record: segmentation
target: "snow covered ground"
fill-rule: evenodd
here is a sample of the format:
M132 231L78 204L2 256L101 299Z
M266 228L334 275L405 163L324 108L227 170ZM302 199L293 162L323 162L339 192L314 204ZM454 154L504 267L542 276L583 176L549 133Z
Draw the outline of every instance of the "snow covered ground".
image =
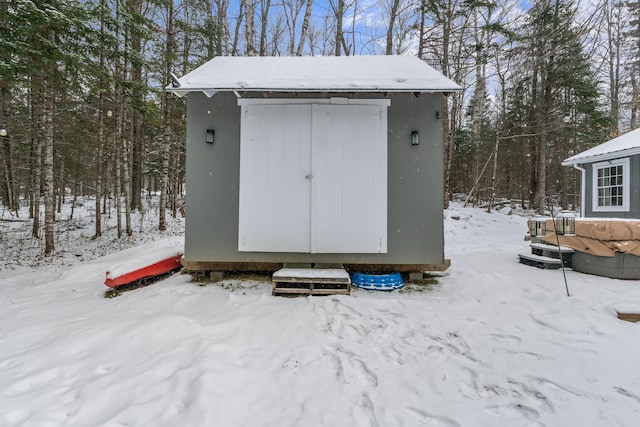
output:
M175 275L159 283L110 299L103 298L105 269L138 251L181 243L181 219L174 219L169 233L154 233L154 218L136 218L136 237L117 241L112 229L101 239L91 240L91 224L79 223L54 257L43 261L28 238L15 239L27 232L16 223L1 222L2 258L0 265L0 426L470 426L588 426L640 426L640 325L617 320L616 309L640 309L640 283L566 272L572 297L566 297L562 273L518 265L516 253L527 250L525 217L453 205L446 213L446 255L453 265L438 284L385 293L354 290L351 296L272 298L270 284L258 277L200 286L184 275ZM110 249L138 247L104 256Z

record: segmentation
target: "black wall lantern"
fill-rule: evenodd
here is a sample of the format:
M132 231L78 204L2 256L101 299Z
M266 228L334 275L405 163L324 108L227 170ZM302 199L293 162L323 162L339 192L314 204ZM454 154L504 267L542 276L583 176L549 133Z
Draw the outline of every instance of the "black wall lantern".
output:
M3 124L1 125L0 126L0 137L6 137L8 134L8 132L5 125Z
M420 141L419 140L419 132L417 131L412 131L411 134L411 145L419 145Z
M212 129L207 129L206 132L206 143L209 144L213 144L214 140L214 130Z

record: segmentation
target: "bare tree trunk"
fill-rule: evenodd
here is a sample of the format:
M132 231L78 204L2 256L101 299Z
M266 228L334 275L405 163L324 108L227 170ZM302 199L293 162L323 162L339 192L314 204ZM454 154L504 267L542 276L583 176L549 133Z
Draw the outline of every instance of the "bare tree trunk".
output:
M451 186L451 169L453 154L453 137L450 129L451 127L449 103L447 96L442 96L441 106L442 105L442 116L443 141L445 161L444 179L443 200L445 209L448 208L452 193Z
M261 28L260 39L259 56L266 56L267 27L268 23L268 17L271 4L271 0L263 0L263 7L261 11Z
M169 155L170 161L170 167L169 171L170 181L170 203L172 215L173 219L177 217L177 191L178 185L177 181L178 177L178 154L174 152L173 155Z
M337 0L337 7L334 8L334 12L336 20L336 27L335 50L335 56L340 56L344 38L343 33L343 23L344 11L345 7L344 0Z
M352 41L351 45L347 44L346 38L344 36L344 31L341 36L344 52L346 56L355 55L355 44L356 24L357 20L352 18L351 23L351 33L350 31ZM353 5L353 14L357 17L357 10L358 0L353 0L351 4Z
M228 22L226 18L227 4L227 0L206 0L206 8L207 18L210 22L215 23L216 30L215 34L211 31L212 27L208 29L206 42L207 52L207 59L211 59L215 56L221 56L223 53L223 45L227 50L229 37L228 30ZM215 1L217 8L214 21L213 7L212 6Z
M394 0L391 8L387 30L386 39L386 55L393 55L393 34L394 26L400 2L400 0Z
M62 206L64 202L65 188L65 168L66 146L66 137L63 137L62 145L62 151L59 147L58 152L63 152L59 157L60 158L58 176L58 187L56 191L57 195L57 206L56 211L60 214L62 211Z
M495 144L493 152L493 164L491 180L490 193L489 203L488 205L487 212L490 213L493 207L496 196L496 184L498 164L499 143L500 139L496 133Z
M302 24L300 37L296 52L296 56L302 56L303 51L309 28L309 23L311 15L312 10L313 0L307 0L303 22Z
M32 225L32 237L37 239L40 238L40 208L41 196L40 198L42 163L42 147L37 136L33 145L34 156L33 161L34 169L32 195L31 199L33 224Z
M104 98L105 86L103 74L102 74L105 69L105 55L103 42L101 42L100 47L99 61L100 67L100 75L98 84L99 88L98 99L98 136L95 171L96 175L95 214L95 233L94 238L102 237L102 227L101 202L103 179L102 175L103 171L103 158L105 130L105 111ZM104 34L104 17L101 11L100 22L100 34ZM106 0L101 0L101 7L103 12L106 4Z
M245 21L246 53L247 56L255 56L256 53L254 44L255 40L255 26L254 17L255 17L253 0L242 0L242 6L244 10L245 16Z
M44 90L43 132L44 138L44 186L45 220L45 254L50 254L55 250L54 237L55 207L54 180L53 155L54 149L54 128L53 115L55 99L53 85L50 79L53 74L52 70L48 70L52 73L45 77ZM50 33L49 38L52 43L54 35Z
M421 0L420 5L420 15L419 32L418 49L418 53L417 55L419 59L424 59L425 49L425 24L426 4L426 0Z
M130 209L140 209L141 205L143 148L142 133L142 115L141 111L144 101L144 92L145 83L142 79L142 65L141 61L131 61L131 76L133 101L132 116L132 137L131 144L132 150L131 159L132 167ZM131 44L133 49L137 55L142 55L142 42L140 34L134 30L131 34ZM135 13L142 14L142 1L132 1Z
M621 52L621 32L620 28L622 20L621 13L622 7L611 7L610 3L605 1L606 15L608 54L610 108L612 121L610 128L610 136L617 136L619 132L620 108L620 86Z
M537 166L537 170L538 184L537 191L535 194L535 205L538 214L543 215L545 208L546 184L546 164L547 152L546 148L547 142L546 133L546 129L543 128L539 140L539 154Z
M443 141L445 157L444 186L443 192L444 194L444 209L448 208L451 197L451 168L453 153L453 136L451 130L451 120L449 108L449 102L447 96L442 96L442 111L443 125L442 125L444 136ZM443 36L443 49L441 62L442 64L442 70L446 77L449 75L449 43L451 34L450 21L446 19L442 22Z
M159 210L160 214L159 219L159 230L163 231L167 229L166 220L166 212L167 196L169 184L169 157L171 141L171 136L172 132L171 128L170 113L171 113L168 98L170 95L168 92L165 96L164 127L162 157L162 166L161 173Z
M207 55L206 59L209 60L213 58L216 54L220 56L219 50L220 52L221 40L221 36L219 33L220 39L217 40L217 50L215 44L214 46L215 40L208 31L205 43L207 51ZM207 0L205 3L206 13L206 18L207 22L213 22L213 14L212 1ZM216 25L220 22L216 19ZM212 29L208 28L209 31Z
M40 206L41 184L42 160L42 147L41 142L44 138L42 121L43 97L41 82L34 83L32 78L32 134L36 136L32 143L33 151L33 174L32 197L31 201L33 222L32 237L36 238L40 238Z
M130 194L131 183L129 172L130 165L128 155L129 144L128 143L126 128L123 117L121 120L120 139L121 143L121 163L122 171L122 189L124 198L125 216L125 229L127 236L132 236L131 217ZM126 110L123 108L120 113L124 116Z
M119 146L119 162L116 163L117 172L120 177L118 192L118 200L124 199L120 205L124 207L125 221L125 231L128 237L132 235L131 218L131 182L129 150L129 140L131 132L127 125L127 119L131 110L131 101L135 102L135 97L128 96L128 99L120 92L118 96L119 99L117 111L117 136L115 144ZM122 81L127 81L132 82L133 76L131 75L133 67L133 61L126 57L121 65L118 59L118 67L116 67L116 77ZM123 29L123 46L127 49L132 48L132 39L135 32L125 27ZM132 13L129 9L128 13Z
M231 48L230 41L229 19L227 19L228 4L228 0L210 0L215 3L217 8L216 15L216 20L219 32L219 39L217 42L216 55L220 56L224 54L234 54L234 49ZM210 1L206 2L210 5Z
M114 159L112 167L115 175L113 179L113 196L115 199L115 207L117 223L117 237L122 238L122 228L121 205L122 189L123 185L121 172L122 168L121 159L121 147L119 143L123 126L124 114L123 97L122 92L118 86L118 82L124 81L124 77L126 65L123 65L121 58L117 58L115 62L115 73L116 84L115 88L116 92L115 101L115 130L113 139L112 152ZM116 32L116 37L120 38L120 2L116 2ZM127 45L126 30L123 30L124 35L121 47L118 39L118 47L127 50Z
M13 151L11 147L11 137L8 133L6 137L1 137L3 154L2 156L3 164L4 179L6 187L6 194L4 198L4 202L8 208L8 209L13 210L17 213L19 212L19 199L15 192L14 179L15 181L13 162Z
M238 55L239 32L241 27L244 15L244 7L241 6L239 9L234 32L234 37L231 51L231 55ZM249 0L242 0L245 1L251 1Z
M295 52L295 37L298 17L301 6L300 0L283 0L283 7L286 25L287 26L289 35L287 45L288 55L293 56Z
M2 143L2 153L0 156L3 162L4 181L6 186L6 192L2 197L6 207L10 210L14 210L17 216L19 213L20 203L17 171L14 156L14 149L12 145L12 141L14 137L12 134L11 117L12 116L10 85L5 79L0 79L0 125L4 125L7 132L7 136L0 136L0 140ZM0 52L0 63L8 64L11 60L11 53L3 49ZM6 16L8 12L9 2L0 2L0 16Z
M4 82L0 82L0 120L4 120L0 124L6 126L7 134L5 137L0 136L0 141L2 141L2 155L4 178L6 189L6 193L3 198L8 209L15 211L18 216L20 206L18 186L17 183L18 180L15 174L16 168L14 158L14 150L11 143L12 139L10 119L11 114L8 100L9 92Z
M121 174L121 154L120 156L121 146L116 142L114 145L114 154L115 152L114 167L115 171L114 188L115 206L117 222L117 237L120 238L122 237L122 229L121 206L122 183Z
M164 130L163 135L162 162L160 192L159 221L159 230L163 231L167 229L166 222L166 211L167 195L169 183L169 157L172 133L171 124L171 110L170 93L165 91L163 99L163 124ZM173 5L170 3L167 11L165 59L165 75L167 79L170 75L172 64L172 58L174 46L173 21Z
M533 98L534 105L540 109L540 113L537 117L540 125L540 131L538 143L538 156L536 165L537 173L537 191L534 192L535 195L533 203L539 215L543 215L545 209L546 187L547 165L547 132L550 125L548 108L549 109L551 94L547 82L546 68L540 66L540 91L543 95L537 101ZM550 61L554 60L551 57Z
M475 51L475 86L471 104L472 121L471 136L472 143L478 148L477 152L480 153L481 139L482 123L484 110L485 86L485 80L482 49L483 43L480 25L479 24L479 12L477 7L473 12L473 37L476 48ZM475 154L472 168L475 178L479 175L480 156Z

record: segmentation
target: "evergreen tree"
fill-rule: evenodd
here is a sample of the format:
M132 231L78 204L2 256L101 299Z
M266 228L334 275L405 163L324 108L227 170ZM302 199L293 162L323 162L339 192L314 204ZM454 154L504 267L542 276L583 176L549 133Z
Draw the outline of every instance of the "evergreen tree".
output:
M564 172L559 167L559 162L566 157L571 147L588 146L594 141L603 141L606 137L607 118L599 109L598 100L600 96L591 64L585 54L581 39L585 30L576 25L576 6L572 1L545 0L535 3L528 13L527 21L523 28L520 46L512 52L523 60L512 75L513 84L510 95L513 105L520 104L521 111L515 113L524 120L525 128L522 141L528 145L532 165L529 197L533 205L542 213L544 209L544 199L547 193L547 181L551 181L547 175L549 165L558 171L554 177L559 186L555 190L562 189Z

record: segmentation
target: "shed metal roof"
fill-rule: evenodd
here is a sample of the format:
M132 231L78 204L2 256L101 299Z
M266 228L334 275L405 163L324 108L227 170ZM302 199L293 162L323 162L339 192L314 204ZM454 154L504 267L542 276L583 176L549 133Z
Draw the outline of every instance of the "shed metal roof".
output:
M203 91L210 96L217 91L264 91L309 92L323 91L332 92L447 92L461 90L461 87L421 60L412 56L333 56L311 57L226 57L220 56L213 59L180 78L166 89L180 96L193 91Z
M636 129L592 148L577 154L563 161L562 165L574 165L609 160L617 158L625 157L636 154L640 154L640 129Z

